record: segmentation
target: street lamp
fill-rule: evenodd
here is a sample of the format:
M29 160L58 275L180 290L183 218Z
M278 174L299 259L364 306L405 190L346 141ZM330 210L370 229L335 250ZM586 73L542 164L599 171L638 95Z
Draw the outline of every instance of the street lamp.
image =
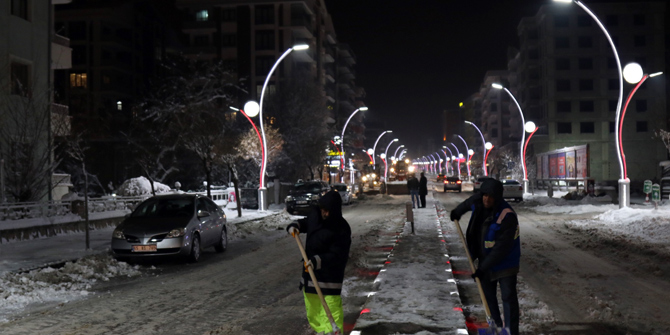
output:
M479 128L472 122L468 121L465 121L466 124L469 124L473 126L477 130L480 135L481 138L484 151L483 150L483 154L484 156L486 152L485 143L486 143L483 135ZM482 164L484 165L482 166L486 177L487 175L488 177L486 166L483 159Z
M635 63L629 63L624 67L623 72L624 79L631 84L637 84L630 92L623 108L619 125L618 143L620 148L624 171L624 179L629 181L627 174L627 169L624 151L622 144L622 127L627 108L633 96L641 85L648 78L654 77L663 74L659 72L651 74L644 74L643 70L639 64Z
M470 162L469 157L466 163L468 174L468 179L469 181L471 177L470 168ZM466 141L459 135L455 135L458 137L459 137L464 144L466 148L466 153L468 153L469 155L470 150L467 145ZM471 156L472 155L468 156L471 157Z
M430 154L431 159L432 157L431 164L431 168L433 169L433 173L440 173L436 171L438 170L437 169L436 166L435 166L438 161L436 159L433 155L434 154Z
M460 159L462 156L459 151L455 144L454 145L452 141L450 144L455 148L456 152L456 156L452 156L452 160L457 160L458 176L459 180L461 176L460 163Z
M247 102L244 106L244 110L239 109L232 106L228 107L232 110L236 111L240 111L247 119L252 125L258 136L260 142L261 152L261 167L263 164L265 147L264 149L264 143L260 133L254 122L250 118L259 115L259 106L257 102L252 100ZM260 176L259 185L259 190L261 189L263 180Z
M370 153L372 149L368 149L367 151L365 150L361 150L368 155L370 159L370 163L374 162L373 161L373 159Z
M474 154L474 150L473 149L469 149L468 152L468 160L467 165L469 178L470 177L471 179L470 175L471 167L471 159Z
M373 159L373 164L376 164L374 152L376 151L376 147L378 143L382 136L386 134L387 133L392 133L392 130L389 130L382 132L379 136L375 142L374 146L373 147L371 155L372 155Z
M263 141L263 147L267 149L267 142L263 125L263 100L268 83L279 63L293 51L305 50L309 48L309 45L305 44L300 44L287 49L275 63L268 74L262 88L260 99L259 112L259 120ZM263 211L267 210L267 201L266 197L267 189L265 186L265 175L267 163L267 150L263 150L263 156L261 170L261 184L258 193L258 197L259 211Z
M395 151L393 157L396 157L399 161L397 154L399 149L403 148L404 147L406 146L404 145L400 145Z
M512 99L515 103L519 111L521 118L522 123L522 127L525 126L525 119L521 108L518 102L512 93L506 88L501 85L493 82L492 87L496 89L503 89ZM520 144L520 157L524 178L525 178L526 174L525 158L523 156L523 150L525 138L525 131L523 128L522 131L522 138ZM527 186L527 180L528 179L524 179L524 194L527 193L526 184Z
M454 157L453 153L448 146L443 146L443 148L449 151L450 155L451 158L452 156L451 162L448 156L447 158L447 162L450 164L452 161L453 163L453 157ZM445 154L446 156L446 151ZM453 167L452 170L453 172ZM447 169L448 171L448 168Z
M485 164L483 165L486 167L486 171L488 169L487 166L486 162L489 154L492 149L495 146L491 143L486 141L485 148L487 151L484 160Z
M388 150L392 143L399 141L398 140L398 138L395 138L388 144L384 153L384 157L388 157ZM386 183L387 181L388 165L387 163L388 159L387 159L384 161L385 165L385 175L384 173L385 178L384 182Z
M355 114L359 111L367 111L368 109L369 108L364 106L354 110L345 123L343 127L341 137L340 136L341 141L342 161L342 168L344 171L344 157L345 153L344 140L344 136L346 128L349 122ZM341 177L341 183L343 179L343 174Z
M619 190L619 208L628 207L630 202L630 181L625 175L621 147L619 142L620 136L619 132L621 121L621 108L623 97L623 79L621 63L614 43L610 35L602 23L592 11L580 1L576 0L554 0L554 1L567 3L574 2L590 15L602 30L612 49L616 61L619 78L619 92L616 112L615 125L615 143L620 169Z
M524 163L525 165L525 156L528 143L533 135L538 129L538 127L536 127L535 123L531 121L530 121L525 124L524 128L526 132L530 133L529 137L528 138L525 142L523 151ZM524 176L524 183L523 187L524 189L524 193L527 193L528 183L527 171L524 170L525 175Z
M445 175L446 177L449 173L448 165L449 161L449 157L447 155L446 150L444 150L445 147L446 149L446 146L443 146L443 149L442 151L445 156L445 161L444 159L445 165L444 163L445 171Z

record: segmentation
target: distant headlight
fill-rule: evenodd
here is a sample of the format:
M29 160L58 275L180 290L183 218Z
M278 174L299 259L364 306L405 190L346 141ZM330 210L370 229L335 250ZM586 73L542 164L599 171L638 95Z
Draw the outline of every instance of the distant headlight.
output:
M376 174L374 173L373 172L371 176L373 177L371 178L376 178Z
M364 182L367 181L368 177L367 179L367 176L364 176L362 179Z
M374 181L374 185L378 184L377 183L377 181Z
M313 200L318 200L319 199L319 195L312 195L311 198Z
M115 229L113 232L113 238L118 239L126 239L124 233L123 235L123 231L118 229Z
M185 235L186 233L186 228L178 228L170 231L166 237L171 238L180 237Z

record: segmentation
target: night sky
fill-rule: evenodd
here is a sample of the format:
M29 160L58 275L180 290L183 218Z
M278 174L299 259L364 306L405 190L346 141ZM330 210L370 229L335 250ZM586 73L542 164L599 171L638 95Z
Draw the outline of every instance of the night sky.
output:
M356 84L364 88L367 94L363 101L371 109L366 112L369 119L385 120L386 124L409 149L408 156L415 157L419 148L435 151L441 146L441 114L443 110L458 108L458 104L478 90L487 70L505 70L507 66L507 52L509 47L519 48L517 27L522 17L534 16L542 4L549 4L552 0L467 0L463 1L447 0L402 1L396 0L325 0L327 9L331 15L339 42L350 44L357 58L356 73ZM427 148L425 144L430 137L435 142L435 148ZM375 139L367 138L366 145L371 146Z

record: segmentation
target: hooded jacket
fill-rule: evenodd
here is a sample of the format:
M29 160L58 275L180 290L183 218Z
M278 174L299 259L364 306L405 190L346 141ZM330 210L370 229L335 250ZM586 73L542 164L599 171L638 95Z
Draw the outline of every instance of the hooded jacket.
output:
M351 230L349 224L342 216L342 202L340 194L334 191L329 191L319 199L319 207L314 206L306 218L298 220L300 232L306 232L305 252L313 264L315 276L324 295L340 295L343 281L345 268L348 261L351 239ZM305 287L305 292L317 294L315 287L308 272L304 272L304 268L300 287ZM320 207L329 211L329 217L324 220L321 216Z
M479 269L490 274L492 281L503 277L517 274L519 270L520 258L520 247L519 226L516 214L511 207L503 198L503 187L499 180L486 180L482 185L479 192L458 205L453 211L456 217L460 217L468 211L472 211L466 234L466 239L469 251L473 260L479 259ZM495 203L492 209L486 209L483 204L482 198L485 193L494 196Z

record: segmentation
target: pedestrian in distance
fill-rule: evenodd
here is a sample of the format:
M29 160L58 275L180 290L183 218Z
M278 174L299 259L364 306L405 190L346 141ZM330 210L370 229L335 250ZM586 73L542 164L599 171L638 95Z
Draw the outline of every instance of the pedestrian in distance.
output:
M419 187L420 189L419 181L413 173L408 180L407 182L407 186L410 193L413 208L420 206L419 193Z
M478 267L471 277L480 279L481 285L490 310L491 316L497 325L503 325L496 293L499 284L504 314L504 326L511 335L519 335L519 306L517 292L517 276L519 271L520 257L520 248L519 225L516 213L503 198L503 185L499 180L489 179L483 182L479 192L464 201L451 211L450 216L452 221L460 220L461 216L467 212L472 211L466 232L466 242L473 261L478 260Z
M428 193L427 184L427 180L425 176L424 172L421 172L420 184L419 188L419 192L421 203L421 208L425 208L426 206L426 196Z
M336 191L328 191L318 202L318 207L314 206L307 217L287 225L286 231L294 237L298 234L306 233L305 251L309 261L303 263L300 288L303 292L307 319L312 329L317 333L323 333L327 334L333 332L329 319L318 295L307 268L311 267L337 327L342 331L344 315L342 304L341 293L345 268L348 260L351 241L351 230L349 224L342 216L342 202L341 197Z

